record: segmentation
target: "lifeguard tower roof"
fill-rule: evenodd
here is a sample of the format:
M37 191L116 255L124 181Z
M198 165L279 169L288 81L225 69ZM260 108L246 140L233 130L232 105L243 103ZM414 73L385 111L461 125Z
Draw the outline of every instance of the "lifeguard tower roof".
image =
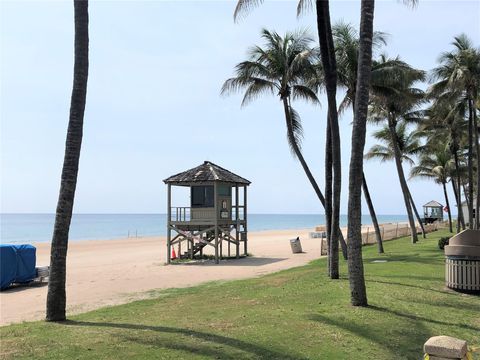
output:
M443 209L443 205L438 202L434 200L428 202L422 207L442 207Z
M224 182L245 185L250 185L250 181L223 168L209 161L206 161L202 164L193 168L169 177L167 179L163 180L165 184L182 185L188 186L188 184L196 183L219 182Z

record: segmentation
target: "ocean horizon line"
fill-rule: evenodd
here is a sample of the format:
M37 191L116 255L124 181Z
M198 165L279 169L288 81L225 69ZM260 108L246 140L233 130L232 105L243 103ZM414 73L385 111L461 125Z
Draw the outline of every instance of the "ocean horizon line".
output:
M158 236L166 236L167 215L159 213L138 214L113 214L73 213L69 236L70 240L76 241L87 240L103 240L133 237ZM51 241L55 220L55 213L1 213L0 218L0 243L34 243ZM261 214L249 213L248 218L248 230L253 231L303 229L311 228L313 232L315 226L325 225L325 214ZM379 215L377 217L379 223L407 222L407 215ZM372 223L370 215L362 215L362 224L367 225ZM345 215L340 215L340 226L345 227L349 218Z

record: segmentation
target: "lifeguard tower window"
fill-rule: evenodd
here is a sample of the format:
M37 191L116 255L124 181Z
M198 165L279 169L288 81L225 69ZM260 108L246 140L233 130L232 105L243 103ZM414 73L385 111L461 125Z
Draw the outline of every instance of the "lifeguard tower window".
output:
M218 195L221 196L231 196L231 187L227 185L220 185L218 188Z
M191 204L192 208L210 207L214 207L214 186L191 186Z

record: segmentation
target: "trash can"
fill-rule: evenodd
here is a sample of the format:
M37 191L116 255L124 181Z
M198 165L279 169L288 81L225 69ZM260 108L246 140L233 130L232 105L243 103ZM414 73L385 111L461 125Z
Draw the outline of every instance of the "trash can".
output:
M466 291L480 291L480 230L471 230L467 229L453 236L449 241L449 245L445 246L446 266L446 283L447 287L457 290Z
M302 253L302 249L301 244L299 237L295 238L297 239L291 239L290 242L291 247L292 251L292 253Z

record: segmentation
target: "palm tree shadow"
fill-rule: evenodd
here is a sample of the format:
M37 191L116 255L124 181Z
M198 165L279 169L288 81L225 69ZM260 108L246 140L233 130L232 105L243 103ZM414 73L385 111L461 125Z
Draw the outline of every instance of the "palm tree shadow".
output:
M377 311L385 313L415 321L421 321L435 324L444 326L457 327L464 329L468 329L476 332L480 332L480 327L473 326L465 324L457 323L451 323L423 317L422 316L414 315L393 310L383 307L372 305L370 305L369 308Z
M329 325L358 336L376 344L390 352L394 358L409 359L418 359L418 354L422 352L423 343L432 335L429 329L421 323L415 324L415 326L402 327L398 327L394 324L388 329L379 330L377 326L366 323L361 321L357 322L349 318L335 318L335 315L317 314L311 314L307 319Z
M435 292L446 295L455 295L455 293L451 291L447 290L443 291L432 288L419 286L420 285L407 284L398 282L386 281L367 279L366 278L366 282L376 283L388 285L392 285L409 287L426 291L430 291Z
M253 355L265 359L302 360L308 359L297 354L291 355L286 353L282 350L281 352L256 344L220 335L193 330L173 327L161 326L155 326L139 324L94 322L69 320L62 323L68 326L99 327L137 331L140 330L152 331L162 334L173 334L183 336L178 338L178 341L174 341L170 338L165 338L157 337L154 339L134 332L120 335L127 341L135 342L143 345L189 352L195 354L224 359L238 359L244 357L249 358ZM188 339L197 340L194 344L190 344ZM232 352L233 347L236 351ZM226 349L222 348L225 345Z

